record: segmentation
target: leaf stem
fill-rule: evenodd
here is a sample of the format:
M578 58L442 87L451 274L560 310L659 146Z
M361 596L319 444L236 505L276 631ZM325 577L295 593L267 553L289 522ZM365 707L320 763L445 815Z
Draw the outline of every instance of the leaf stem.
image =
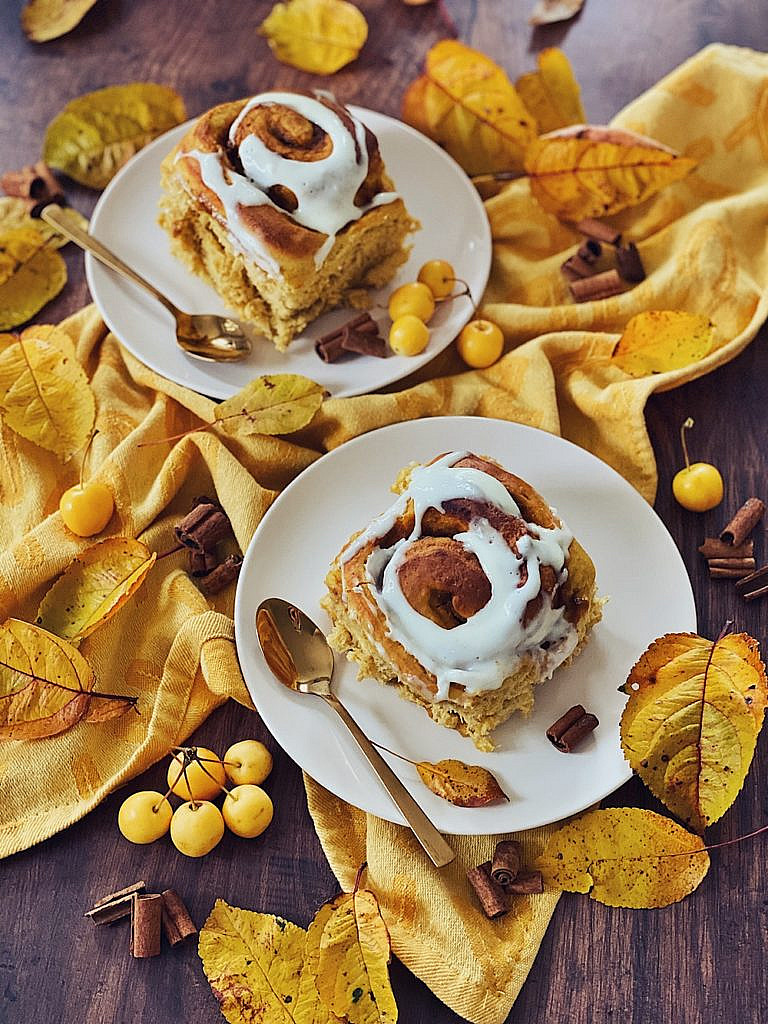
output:
M681 446L682 446L686 469L690 469L690 462L685 433L686 431L694 426L694 421L692 417L687 417L681 426L680 431Z

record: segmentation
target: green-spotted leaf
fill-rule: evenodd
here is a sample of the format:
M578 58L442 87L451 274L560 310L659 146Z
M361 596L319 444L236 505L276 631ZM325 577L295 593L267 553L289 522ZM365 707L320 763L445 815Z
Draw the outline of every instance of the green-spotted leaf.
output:
M85 373L77 359L72 341L61 328L44 325L27 328L13 343L0 347L0 413L7 425L19 435L65 459L85 446L92 431L95 413L95 400Z
M709 856L700 837L690 833L670 819L649 810L637 808L610 808L592 811L565 825L551 836L543 854L535 863L547 884L565 891L587 893L594 899L607 905L635 908L662 907L681 900L696 889L706 874L709 866Z
M49 245L45 236L31 223L17 227L0 227L0 330L7 330L25 323L61 291L67 280L66 264L54 246Z
M116 537L104 540L78 555L46 594L38 610L37 623L56 635L77 643L114 615L143 583L156 559L156 554L139 541L130 538Z
M123 164L150 141L183 121L187 113L182 99L172 88L152 83L134 83L108 87L79 97L69 102L47 127L42 156L48 165L61 171L80 183L93 188L104 188Z
M294 374L264 375L253 380L237 394L219 404L215 411L215 423L229 434L263 434L274 435L291 433L300 429L308 424L322 404L323 390L321 386L305 377Z

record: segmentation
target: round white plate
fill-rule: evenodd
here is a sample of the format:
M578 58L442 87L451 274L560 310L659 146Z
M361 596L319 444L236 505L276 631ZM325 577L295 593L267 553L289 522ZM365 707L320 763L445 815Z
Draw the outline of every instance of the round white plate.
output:
M110 329L133 355L158 373L197 392L219 399L230 397L259 374L285 372L300 373L316 381L335 397L367 393L406 376L428 361L449 344L472 315L472 305L466 296L440 305L430 323L431 337L425 352L416 357L389 355L386 360L364 355L326 365L314 352L314 340L351 317L350 310L334 311L319 318L292 342L287 353L279 353L268 339L257 345L248 359L229 365L206 362L187 355L176 345L171 316L154 299L86 254L86 274L91 293ZM450 260L458 277L466 281L476 302L480 300L489 274L491 255L490 229L482 202L463 170L444 151L420 133L390 117L360 108L350 108L377 136L385 164L411 215L422 225L409 239L413 246L408 260L387 287L371 293L372 301L386 307L388 294L400 284L415 279L420 265L432 258ZM161 161L189 127L182 124L151 143L125 165L102 194L91 219L90 232L187 312L228 312L216 293L171 254L168 236L157 224ZM386 336L390 322L384 310L371 310Z
M389 489L399 470L410 461L426 461L449 450L466 450L488 455L535 486L555 508L595 562L599 593L608 599L603 616L581 656L538 688L534 710L528 719L516 715L492 734L499 749L485 754L456 732L433 723L422 708L399 697L396 690L371 680L357 681L355 665L337 654L334 686L345 705L371 739L416 761L452 758L487 767L499 780L510 802L479 808L458 808L432 794L421 782L412 764L384 755L439 829L453 834L489 834L539 826L581 811L622 785L632 775L620 749L618 723L626 698L616 691L637 659L653 639L672 631L696 631L696 611L688 575L675 544L655 512L619 474L585 450L545 432L505 421L468 417L444 417L407 422L372 431L328 453L300 475L273 504L255 532L241 568L235 603L236 644L243 674L256 707L278 743L313 779L354 805L391 821L403 820L333 711L317 698L294 693L275 680L264 661L255 632L255 612L262 599L275 595L296 603L325 631L330 619L319 606L328 567L351 533L363 527L395 499ZM573 754L559 753L545 737L546 728L577 702L598 716L600 726Z

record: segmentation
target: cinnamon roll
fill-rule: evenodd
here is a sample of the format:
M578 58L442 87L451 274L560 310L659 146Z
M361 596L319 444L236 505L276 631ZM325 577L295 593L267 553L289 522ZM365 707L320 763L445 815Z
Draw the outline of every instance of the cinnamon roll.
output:
M268 92L243 100L218 105L200 117L163 162L159 223L170 234L172 251L196 274L208 281L236 313L257 325L281 350L311 321L325 311L360 298L360 289L384 285L407 256L406 237L417 227L387 175L375 135L347 110L327 97L285 92Z
M592 560L535 488L488 458L454 451L403 472L395 487L399 498L362 531L352 537L337 556L326 579L328 591L322 602L334 624L329 639L334 648L359 664L359 675L399 686L400 695L423 706L436 723L459 730L483 750L494 750L490 732L516 712L528 713L533 706L534 687L578 654L602 613Z

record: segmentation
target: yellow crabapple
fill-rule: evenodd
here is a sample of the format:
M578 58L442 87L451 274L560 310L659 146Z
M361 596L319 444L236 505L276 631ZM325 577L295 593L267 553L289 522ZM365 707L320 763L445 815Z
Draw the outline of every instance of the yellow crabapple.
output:
M232 744L224 754L223 761L226 773L230 780L237 785L246 784L260 785L268 776L272 769L273 761L271 753L264 744L254 739L245 739Z
M131 842L138 844L146 844L156 841L168 832L173 812L172 807L161 793L153 791L138 791L126 798L121 805L118 814L118 827L123 836Z
M389 343L392 350L398 355L413 356L417 355L424 351L429 341L429 330L422 320L412 314L406 314L394 320L389 333Z
M197 757L187 764L184 772L185 756L183 749L173 756L167 771L167 781L170 791L185 800L207 800L217 797L222 790L226 781L226 773L220 759L212 750L202 747L187 748L196 751Z
M224 819L218 807L208 800L188 802L181 805L174 811L170 826L171 840L181 853L190 857L201 857L211 851L220 841L225 831Z
M432 291L426 284L419 282L412 282L403 285L396 289L390 296L388 304L388 312L393 321L407 314L414 315L424 322L428 322L435 310L435 301Z
M247 784L234 787L225 797L222 807L222 814L227 827L235 834L244 838L253 838L261 834L269 825L273 816L273 804L268 794L258 786Z
M475 368L486 368L496 362L502 354L504 343L503 333L497 325L485 319L475 319L466 324L460 333L456 343L459 354L464 362L469 366Z

